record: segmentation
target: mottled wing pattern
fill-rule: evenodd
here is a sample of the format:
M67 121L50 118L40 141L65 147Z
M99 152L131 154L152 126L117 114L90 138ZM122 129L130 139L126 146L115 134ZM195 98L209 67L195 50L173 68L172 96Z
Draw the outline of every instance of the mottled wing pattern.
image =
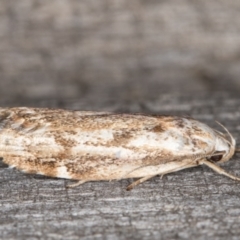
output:
M10 108L8 109L0 109L0 155L5 163L17 168L26 172L42 174L48 176L78 179L101 180L122 178L126 176L133 177L140 177L145 174L142 170L145 166L149 172L153 171L152 166L155 172L159 171L159 168L164 165L187 159L194 160L203 155L214 153L215 135L217 133L206 125L192 119L188 118L165 116L146 116L142 115L87 112L46 109L22 108Z

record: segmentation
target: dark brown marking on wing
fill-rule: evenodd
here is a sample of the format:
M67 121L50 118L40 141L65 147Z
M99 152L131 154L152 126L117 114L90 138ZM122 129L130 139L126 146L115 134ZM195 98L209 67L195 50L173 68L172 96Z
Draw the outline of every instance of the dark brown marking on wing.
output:
M8 157L3 158L3 162L11 166L16 166L16 168L23 171L27 173L38 174L43 174L49 176L55 177L57 173L56 171L56 167L58 163L54 158L54 160L50 160L38 158L30 158L15 156L17 157L12 156L8 156Z
M134 132L129 131L125 131L121 133L114 133L113 136L113 140L110 141L103 145L108 146L106 145L113 146L126 146L134 136Z
M165 130L165 129L162 124L159 124L157 125L151 129L152 131L158 133L166 131Z
M176 123L176 127L180 128L184 128L185 126L184 120L181 118L177 118L175 122Z
M75 140L70 138L71 137L66 138L68 137L64 137L60 134L62 133L56 133L56 132L52 134L55 140L55 141L57 144L65 149L69 149L77 145L78 144Z

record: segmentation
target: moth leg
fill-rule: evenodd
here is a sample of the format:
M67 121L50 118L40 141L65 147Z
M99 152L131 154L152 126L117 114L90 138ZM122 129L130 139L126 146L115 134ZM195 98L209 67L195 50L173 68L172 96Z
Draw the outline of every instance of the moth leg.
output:
M162 178L165 174L174 172L184 169L197 166L197 164L193 163L195 164L191 163L187 162L187 163L185 162L186 163L182 163L180 166L167 170L169 171L162 172L152 175L141 178L129 185L127 188L128 191L133 189L133 187L134 187L145 181L158 175L161 174L161 180Z
M234 180L240 181L240 178L237 177L227 172L223 169L217 165L214 164L204 159L203 159L199 161L200 164L204 164L213 170L218 173L226 176Z
M149 166L150 165L143 165L145 166L141 166L134 169L128 172L120 177L119 178L118 180L126 178L129 178L127 176L133 172L142 168Z
M166 174L178 171L184 169L197 166L196 164L192 164L186 163L188 164L185 164L176 168L174 168L160 174L160 179L164 179L163 178Z
M78 186L86 182L89 182L86 180L80 180L75 183L67 185L67 188L73 188Z
M126 189L128 191L132 190L135 186L139 185L139 184L144 182L151 178L155 177L157 175L152 175L148 176L141 178L129 185Z
M185 163L185 162L183 163L179 166L176 168L171 169L162 173L155 174L155 176L157 175L161 175L161 180L163 177L163 176L167 174L168 173L169 173L183 169L191 167L197 166L197 164L190 164L189 162ZM138 167L132 170L126 174L125 174L120 178L119 179L127 178L127 176L137 170L147 167L152 166L150 165L144 165L139 167Z

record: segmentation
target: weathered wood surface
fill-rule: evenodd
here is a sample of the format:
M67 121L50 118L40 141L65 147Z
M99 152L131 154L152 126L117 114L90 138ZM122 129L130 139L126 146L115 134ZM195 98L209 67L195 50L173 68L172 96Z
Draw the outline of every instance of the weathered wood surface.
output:
M1 167L0 172L1 191L0 196L1 209L0 220L0 231L1 239L80 239L133 239L238 239L240 232L240 183L216 174L206 167L198 167L167 175L162 179L157 177L148 181L129 192L124 189L132 180L126 180L107 182L91 182L73 189L66 189L66 185L70 184L68 180L54 179L33 175L27 175L12 169ZM230 93L214 93L209 99L209 95L179 96L168 94L162 95L154 101L146 101L144 112L185 115L190 115L211 125L217 127L213 120L217 119L221 122L239 139L240 121L239 107L240 99L232 97ZM230 172L240 176L240 164L239 154L223 167ZM123 106L122 110L129 111L141 109L141 104L134 102ZM105 109L117 109L115 105L107 104ZM98 109L98 105L88 104L84 108L91 105L91 108ZM74 102L65 105L69 107L74 106ZM51 106L57 107L57 103Z
M240 1L213 1L206 0L192 1L143 1L137 0L89 1L39 1L35 0L9 1L1 1L0 14L0 103L1 107L16 106L57 107L84 110L105 110L123 112L138 112L164 114L190 115L214 127L219 128L214 121L218 120L230 130L240 145L240 70L239 66L240 40ZM108 182L91 182L73 189L66 189L68 180L46 178L41 176L25 174L0 164L0 239L202 239L239 239L240 231L240 183L216 174L206 167L198 167L167 175L162 179L157 177L148 181L129 192L124 189L133 179ZM225 170L240 176L240 155L224 165Z

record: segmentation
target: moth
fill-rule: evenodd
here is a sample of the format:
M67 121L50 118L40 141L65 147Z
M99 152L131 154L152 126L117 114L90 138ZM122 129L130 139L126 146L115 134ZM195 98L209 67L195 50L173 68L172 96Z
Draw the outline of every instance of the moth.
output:
M116 180L128 178L139 178L127 187L127 191L153 177L200 165L206 165L218 173L240 182L239 178L228 173L216 164L228 161L233 155L235 151L235 140L225 127L225 134L211 128L205 124L191 118L172 116L151 116L136 114L121 114L101 112L71 111L58 109L32 108L21 107L17 108L0 108L0 157L3 158L3 162L26 173L39 174L53 177L78 180L79 181L71 186L76 186L88 181L111 180Z

